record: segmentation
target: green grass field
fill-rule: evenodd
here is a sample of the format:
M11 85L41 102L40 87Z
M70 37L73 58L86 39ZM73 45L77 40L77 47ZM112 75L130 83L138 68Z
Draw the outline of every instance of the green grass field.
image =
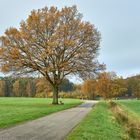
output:
M67 140L121 140L125 137L125 133L123 127L120 125L118 123L112 113L109 109L109 105L108 104L104 102L99 102L101 103L98 103L81 123L70 133L66 139Z
M117 102L119 103L125 107L126 109L127 107L128 112L130 109L130 112L134 112L136 115L140 116L140 100L121 100Z
M51 105L52 99L40 98L9 98L3 97L1 98L0 99L0 128L2 128L16 124L20 122L23 122L28 120L32 120L49 114L55 112L73 107L81 103L81 101L76 99L63 99L64 105Z

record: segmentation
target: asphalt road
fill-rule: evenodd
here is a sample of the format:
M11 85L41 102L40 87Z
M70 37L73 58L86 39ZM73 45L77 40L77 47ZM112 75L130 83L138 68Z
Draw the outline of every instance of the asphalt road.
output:
M55 113L52 114L38 119L21 124L17 125L13 127L8 128L1 130L0 131L0 140L64 140L65 136L79 123L92 108L92 106L97 102L91 101L85 101L85 103L81 104L81 105L74 108L69 109Z

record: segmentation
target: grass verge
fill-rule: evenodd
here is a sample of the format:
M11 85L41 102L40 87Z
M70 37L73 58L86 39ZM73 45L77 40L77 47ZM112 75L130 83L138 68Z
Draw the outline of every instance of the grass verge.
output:
M118 123L114 116L109 107L109 104L105 102L99 102L92 110L78 126L67 136L66 140L119 140L126 139L124 138L128 136L126 136L124 128Z
M2 128L10 126L16 124L20 122L25 122L23 121L31 120L56 112L73 107L78 105L82 103L80 100L76 99L63 99L64 105L51 105L52 99L40 98L9 98L3 97L1 98L0 99L0 128Z
M121 104L117 104L116 102L110 102L111 109L119 123L123 126L125 127L127 135L129 136L129 139L133 139L138 140L140 139L140 120L136 114L131 110L125 106ZM127 100L126 102L128 102ZM135 107L135 104L134 105Z

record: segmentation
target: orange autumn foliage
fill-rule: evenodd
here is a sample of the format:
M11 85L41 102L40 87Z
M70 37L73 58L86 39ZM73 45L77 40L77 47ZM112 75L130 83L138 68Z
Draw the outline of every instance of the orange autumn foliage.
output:
M82 89L81 89L83 94L89 98L87 99L94 99L94 98L96 95L96 80L91 80L93 79L84 81L83 86L82 84Z
M93 24L82 20L82 14L77 11L76 5L71 7L65 7L59 10L57 7L46 7L41 9L33 10L26 20L20 23L20 28L18 29L12 27L6 30L4 35L0 37L1 46L0 49L0 66L2 71L6 72L22 74L29 73L40 73L50 84L53 90L53 104L58 103L58 87L66 76L70 74L76 74L83 78L89 76L94 75L98 71L100 71L103 67L103 65L100 65L97 60L97 56L100 45L100 34Z
M117 77L115 73L113 72L114 73L108 72L103 72L105 73L100 73L97 79L96 89L97 93L105 99L109 99L120 95L124 93L127 90L125 86L124 80L121 78Z

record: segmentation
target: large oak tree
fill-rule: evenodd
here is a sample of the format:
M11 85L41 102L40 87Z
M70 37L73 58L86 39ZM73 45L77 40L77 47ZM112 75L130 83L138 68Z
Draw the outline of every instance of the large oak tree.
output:
M53 104L58 104L58 87L62 81L64 77L70 74L76 74L83 77L94 75L98 70L102 69L102 65L99 64L96 58L97 58L99 48L100 40L100 34L94 26L88 22L82 20L82 16L77 10L76 6L71 7L65 7L59 10L55 7L45 8L37 10L33 10L26 20L21 22L19 29L15 28L10 28L6 30L4 35L0 37L1 42L0 55L0 63L2 72L7 72L19 74L37 72L43 75L52 87L53 91Z

